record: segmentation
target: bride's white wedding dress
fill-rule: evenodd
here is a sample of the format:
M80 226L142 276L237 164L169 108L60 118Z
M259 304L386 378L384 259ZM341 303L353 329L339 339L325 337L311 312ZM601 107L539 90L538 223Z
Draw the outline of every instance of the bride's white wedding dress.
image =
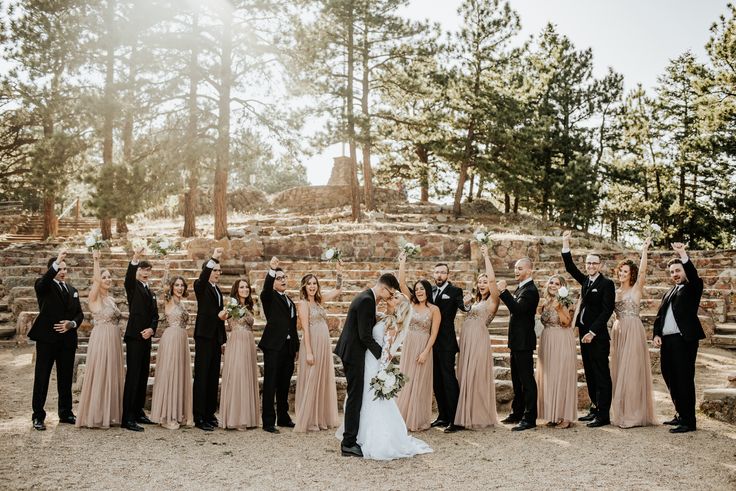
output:
M361 447L364 458L378 460L390 460L400 458L411 457L418 454L431 453L432 449L423 441L408 435L406 426L397 406L395 398L388 400L378 399L374 400L374 394L370 386L370 381L378 372L380 368L380 362L367 350L365 356L363 393L357 442ZM373 339L386 350L385 324L383 320L375 325L372 332ZM336 433L336 437L341 440L344 429L344 421Z

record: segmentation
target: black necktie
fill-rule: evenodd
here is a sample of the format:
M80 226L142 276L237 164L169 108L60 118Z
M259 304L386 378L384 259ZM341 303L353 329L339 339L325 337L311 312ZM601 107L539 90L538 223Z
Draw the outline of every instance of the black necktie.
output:
M69 292L64 282L59 282L60 287L62 295L65 301L68 300Z

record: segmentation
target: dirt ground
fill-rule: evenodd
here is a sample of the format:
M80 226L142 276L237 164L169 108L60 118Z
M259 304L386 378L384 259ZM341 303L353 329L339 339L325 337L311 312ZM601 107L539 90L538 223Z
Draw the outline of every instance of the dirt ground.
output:
M579 424L568 431L543 427L515 434L505 427L447 435L433 430L414 435L429 442L435 453L391 462L378 462L342 457L332 430L304 435L287 432L274 436L259 429L242 432L218 430L209 434L193 428L172 431L149 426L144 433L134 433L116 428L105 430L81 430L69 425L57 425L55 384L53 380L47 406L47 432L38 432L31 429L30 412L33 371L31 347L0 349L0 489L301 489L594 489L736 489L736 427L699 415L699 432L671 435L664 426L623 430L609 426L591 430ZM736 371L736 356L725 351L702 348L698 363L697 389L724 385L727 371ZM660 375L655 376L657 409L660 419L671 417L673 410Z

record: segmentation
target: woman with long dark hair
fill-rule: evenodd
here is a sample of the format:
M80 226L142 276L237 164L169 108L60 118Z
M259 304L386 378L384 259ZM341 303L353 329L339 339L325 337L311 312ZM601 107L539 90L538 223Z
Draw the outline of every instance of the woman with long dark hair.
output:
M322 293L318 278L313 274L307 274L301 279L300 296L301 300L298 305L298 328L302 330L303 336L299 351L298 372L295 399L295 432L317 431L337 427L339 424L334 367L330 334L323 302L333 301L339 298L342 291L342 266L339 260L336 264L336 289Z
M407 376L408 381L399 394L397 403L409 431L421 431L429 428L432 421L432 405L433 365L432 348L437 336L441 319L439 308L428 301L432 290L431 283L424 278L415 282L411 290L406 283L406 254L402 252L400 256L399 281L402 293L412 301L412 315L407 334L401 350L400 369Z
M252 297L252 289L249 280L242 278L235 281L230 292L230 302L234 307L232 311L236 315L227 317L230 334L225 348L220 397L220 428L242 430L257 427L260 416L260 403L256 346L253 333L254 317L254 303Z

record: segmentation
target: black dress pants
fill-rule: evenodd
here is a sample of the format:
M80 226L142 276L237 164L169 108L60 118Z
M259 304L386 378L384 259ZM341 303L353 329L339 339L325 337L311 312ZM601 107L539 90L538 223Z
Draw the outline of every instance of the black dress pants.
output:
M142 339L126 339L126 372L123 397L123 405L122 422L132 422L137 420L137 418L144 415L144 408L146 399L148 379L150 367L151 345L151 339L146 340Z
M347 360L343 360L343 364L347 383L347 390L345 408L345 421L342 445L348 447L356 446L356 441L359 428L361 407L364 387L364 374L365 364L363 359L358 363L353 363Z
M589 397L595 407L595 413L597 418L605 421L610 421L610 408L612 396L612 383L609 366L610 340L596 336L591 343L580 343L581 355L583 363Z
M295 354L287 340L280 350L263 350L264 366L264 375L262 399L262 421L264 427L272 427L277 423L282 425L291 421L289 414L289 390L294 368ZM276 411L274 411L274 397L276 401Z
M456 375L455 367L456 361L456 352L452 351L441 351L433 348L433 389L438 408L438 420L450 423L454 422L459 396L459 384Z
M534 373L533 350L516 351L512 350L510 356L512 383L514 394L511 416L515 418L523 420L531 424L536 424L537 414L537 387Z
M217 338L206 339L202 338L195 338L195 350L193 396L193 415L195 423L214 420L218 402L218 393L222 352L221 344Z
M695 407L696 402L695 389L695 364L699 344L698 340L692 341L687 341L679 334L663 335L660 355L661 371L670 392L673 403L682 424L695 428L696 424Z
M46 401L52 368L56 363L58 400L58 414L60 418L72 415L72 384L76 346L68 346L60 342L55 343L36 341L36 359L34 371L34 378L32 402L33 419L45 420L46 414L44 407Z

